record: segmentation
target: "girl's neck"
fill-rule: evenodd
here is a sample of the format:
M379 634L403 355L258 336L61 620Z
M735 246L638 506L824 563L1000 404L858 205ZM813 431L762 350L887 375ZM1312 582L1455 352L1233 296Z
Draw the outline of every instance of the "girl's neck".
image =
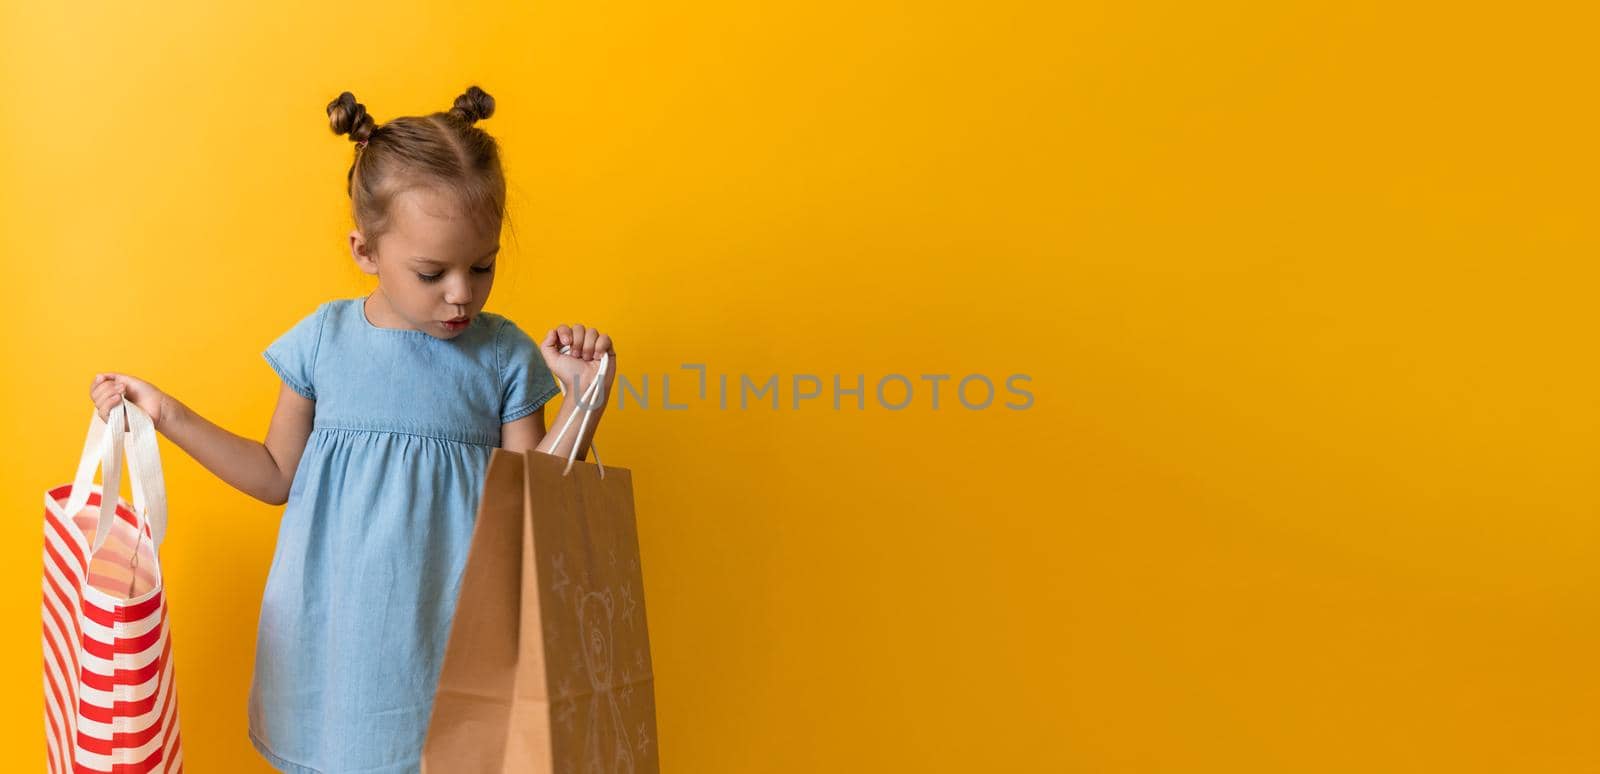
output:
M382 292L380 288L370 294L363 300L363 313L369 323L375 327L398 329L411 329L411 326L394 314Z

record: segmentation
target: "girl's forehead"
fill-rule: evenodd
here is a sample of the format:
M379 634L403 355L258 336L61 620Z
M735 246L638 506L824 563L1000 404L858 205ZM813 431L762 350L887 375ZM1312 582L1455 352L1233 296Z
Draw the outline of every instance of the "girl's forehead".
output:
M393 200L394 214L395 218L411 224L430 227L467 220L462 203L452 196L426 188L414 188L400 192Z
M393 200L392 231L397 240L417 249L433 251L418 254L436 257L446 257L434 254L443 249L452 252L481 243L492 243L498 239L498 233L488 233L479 219L471 217L454 197L429 189L418 188L402 192Z

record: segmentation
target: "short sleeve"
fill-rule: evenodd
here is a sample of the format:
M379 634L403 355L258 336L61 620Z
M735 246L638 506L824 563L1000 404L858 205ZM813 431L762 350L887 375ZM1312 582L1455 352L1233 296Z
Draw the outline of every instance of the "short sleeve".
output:
M298 322L269 345L263 353L264 358L284 382L297 393L309 399L316 400L314 370L326 309L324 304Z
M545 362L536 342L512 321L507 320L496 333L496 352L502 384L501 423L508 423L532 413L560 392L555 379Z

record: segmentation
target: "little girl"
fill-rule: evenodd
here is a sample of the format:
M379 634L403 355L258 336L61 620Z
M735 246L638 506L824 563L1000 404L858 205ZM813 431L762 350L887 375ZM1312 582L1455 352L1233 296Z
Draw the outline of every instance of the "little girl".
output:
M571 397L595 379L603 353L612 357L602 395L608 395L617 370L610 338L591 327L559 325L537 344L513 322L483 309L493 284L506 191L495 139L474 124L495 109L492 97L474 85L448 111L376 124L348 91L327 106L333 130L357 143L347 182L357 228L348 236L355 263L379 280L370 296L326 301L273 342L262 354L284 383L264 443L221 429L149 383L118 372L95 375L90 394L102 418L123 398L133 401L155 421L157 429L225 482L269 504L286 504L262 602L248 717L251 742L276 768L293 774L416 773L491 449L567 455L575 442L583 458L605 404L597 405L582 439L570 433L555 447L545 436L544 404L563 386ZM576 399L563 401L556 424L579 409Z

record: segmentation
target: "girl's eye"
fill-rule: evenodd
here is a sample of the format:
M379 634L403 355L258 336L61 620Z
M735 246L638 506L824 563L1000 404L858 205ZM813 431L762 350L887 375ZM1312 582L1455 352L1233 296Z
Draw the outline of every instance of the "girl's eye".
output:
M443 272L432 274L428 274L416 273L421 281L430 283L439 281L443 277ZM495 264L491 263L490 265L482 267L472 267L473 273L484 274L494 271Z

